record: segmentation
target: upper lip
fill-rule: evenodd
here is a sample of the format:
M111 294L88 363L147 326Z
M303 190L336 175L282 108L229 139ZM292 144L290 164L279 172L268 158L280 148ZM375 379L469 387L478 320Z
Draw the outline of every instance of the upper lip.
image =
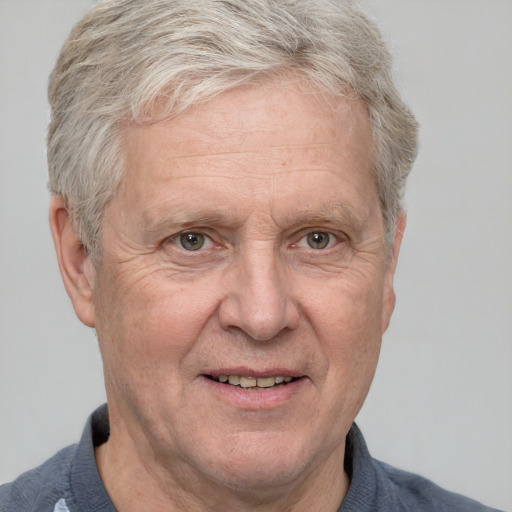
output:
M247 367L225 367L221 368L218 368L205 371L203 375L208 375L212 377L217 378L221 375L231 376L229 375L259 378L274 377L278 376L299 378L305 376L302 372L288 368L284 368L280 367L276 368L258 369Z

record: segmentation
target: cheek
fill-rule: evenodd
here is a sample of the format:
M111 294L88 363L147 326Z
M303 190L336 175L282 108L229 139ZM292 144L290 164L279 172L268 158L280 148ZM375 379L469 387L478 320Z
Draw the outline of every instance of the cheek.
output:
M329 367L329 384L337 389L341 387L352 395L366 394L374 374L381 345L382 289L378 282L366 282L352 283L348 280L339 280L339 282L326 284L322 293L309 291L306 312L319 339L323 356Z
M100 317L97 329L106 365L110 366L112 371L121 371L120 379L125 376L142 381L157 383L161 380L174 380L183 360L192 349L201 331L217 308L217 299L214 293L197 293L193 287L177 285L170 280L155 274L151 279L139 280L136 284L122 282L110 283L108 295L103 293L96 308Z
M190 405L186 399L188 384L196 377L197 369L194 365L194 351L203 326L215 309L214 297L207 294L191 294L189 288L171 286L169 281L162 280L152 285L136 286L117 290L108 302L100 304L103 332L98 332L105 374L105 381L109 402L124 410L126 415L135 417L145 430L150 431L158 438L166 436L164 425L177 424L171 411L185 411ZM153 421L155 417L168 418L163 422Z
M323 333L322 337L330 339L335 345L355 343L359 345L364 344L365 340L369 341L380 337L380 326L382 318L383 305L382 294L382 279L370 279L360 274L348 272L344 275L332 280L327 279L305 289L302 301L306 315L308 315L315 328ZM336 338L340 343L336 344Z

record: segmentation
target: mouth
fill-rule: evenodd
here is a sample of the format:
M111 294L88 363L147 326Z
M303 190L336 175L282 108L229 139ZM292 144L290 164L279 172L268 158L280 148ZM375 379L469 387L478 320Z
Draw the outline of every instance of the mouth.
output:
M237 387L250 391L255 391L267 389L273 389L288 385L288 384L301 378L302 377L280 376L275 376L261 377L238 375L220 375L216 376L210 375L205 375L206 378L225 385Z

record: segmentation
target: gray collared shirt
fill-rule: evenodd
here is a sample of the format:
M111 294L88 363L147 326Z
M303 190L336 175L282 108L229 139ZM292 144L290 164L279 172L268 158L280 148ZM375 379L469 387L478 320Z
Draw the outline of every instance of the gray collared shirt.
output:
M107 440L109 435L108 410L106 404L95 411L88 420L80 442L64 449L40 466L23 474L13 482L0 486L0 512L116 512L114 507L103 485L95 463L94 448ZM345 459L345 468L350 478L350 486L338 512L498 512L463 496L445 491L430 481L417 475L399 470L372 458L369 453L363 437L355 423L347 435Z

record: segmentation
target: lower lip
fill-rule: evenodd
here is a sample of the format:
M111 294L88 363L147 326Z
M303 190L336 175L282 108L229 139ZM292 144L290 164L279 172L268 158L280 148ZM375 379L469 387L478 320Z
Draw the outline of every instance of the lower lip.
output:
M255 410L272 409L281 406L290 400L293 396L299 392L308 381L307 377L302 377L284 385L271 388L245 389L243 387L221 383L201 375L202 382L209 387L208 388L225 402L244 410Z

